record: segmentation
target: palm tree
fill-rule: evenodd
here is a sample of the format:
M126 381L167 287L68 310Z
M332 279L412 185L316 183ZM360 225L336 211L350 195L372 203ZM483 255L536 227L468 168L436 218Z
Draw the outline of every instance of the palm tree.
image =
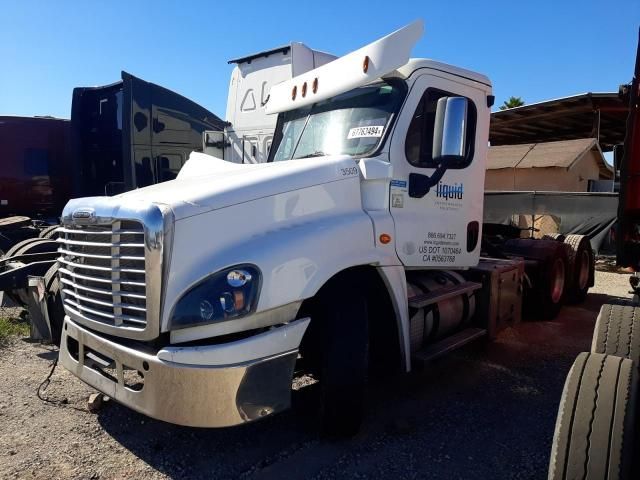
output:
M504 104L499 107L500 110L504 110L516 107L522 106L525 104L521 97L517 97L511 96L508 100L503 102L503 103Z

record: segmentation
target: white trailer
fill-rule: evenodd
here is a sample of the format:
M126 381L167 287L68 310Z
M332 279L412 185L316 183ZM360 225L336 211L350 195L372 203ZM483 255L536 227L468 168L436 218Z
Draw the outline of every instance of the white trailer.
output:
M222 131L206 131L203 136L203 151L208 154L235 163L261 163L267 161L278 116L266 114L266 106L272 86L297 76L328 63L337 57L330 54L311 49L302 43L293 42L288 45L230 60L228 63L236 65L231 74L228 95L226 115L227 127Z
M561 304L570 278L567 251L560 242L544 241L527 250L515 239L510 250L532 258L481 258L483 188L492 90L487 76L427 59L409 59L410 51L422 34L423 22L416 22L365 47L271 87L269 95L254 98L277 120L267 162L255 164L227 162L194 152L176 180L115 196L71 200L64 210L59 274L66 312L59 361L83 381L138 412L173 423L205 427L223 427L256 420L290 407L292 375L309 374L319 380L322 407L318 416L324 433L353 434L360 425L367 373L372 370L397 368L403 372L476 338L493 337L500 328L520 320L524 268L537 267L547 292L541 297L552 306Z

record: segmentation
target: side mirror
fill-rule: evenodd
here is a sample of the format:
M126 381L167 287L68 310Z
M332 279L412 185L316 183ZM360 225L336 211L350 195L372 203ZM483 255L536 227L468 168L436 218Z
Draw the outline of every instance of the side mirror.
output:
M468 111L471 107L467 98L461 97L444 97L439 99L437 103L433 135L432 160L437 167L430 177L419 173L409 173L409 196L413 198L422 198L441 180L447 169L456 169L465 168L469 162L467 158L467 128L474 128L467 125ZM432 132L424 132L428 135Z
M452 167L465 161L466 149L468 100L463 97L443 97L438 100L435 119L432 155L433 161L445 167Z

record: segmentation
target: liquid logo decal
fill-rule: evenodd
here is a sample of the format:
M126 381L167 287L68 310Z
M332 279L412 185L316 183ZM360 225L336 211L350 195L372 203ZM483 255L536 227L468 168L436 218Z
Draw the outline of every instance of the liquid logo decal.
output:
M445 184L441 182L436 186L436 197L443 198L447 200L453 199L460 200L463 198L464 191L463 187L463 183L455 183L452 185Z

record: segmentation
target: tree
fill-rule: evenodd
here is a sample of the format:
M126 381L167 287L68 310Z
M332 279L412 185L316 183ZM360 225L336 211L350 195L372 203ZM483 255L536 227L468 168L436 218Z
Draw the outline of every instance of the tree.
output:
M500 110L504 110L516 107L522 106L525 104L521 97L517 97L511 96L508 100L503 102L503 103L504 104L499 107Z

